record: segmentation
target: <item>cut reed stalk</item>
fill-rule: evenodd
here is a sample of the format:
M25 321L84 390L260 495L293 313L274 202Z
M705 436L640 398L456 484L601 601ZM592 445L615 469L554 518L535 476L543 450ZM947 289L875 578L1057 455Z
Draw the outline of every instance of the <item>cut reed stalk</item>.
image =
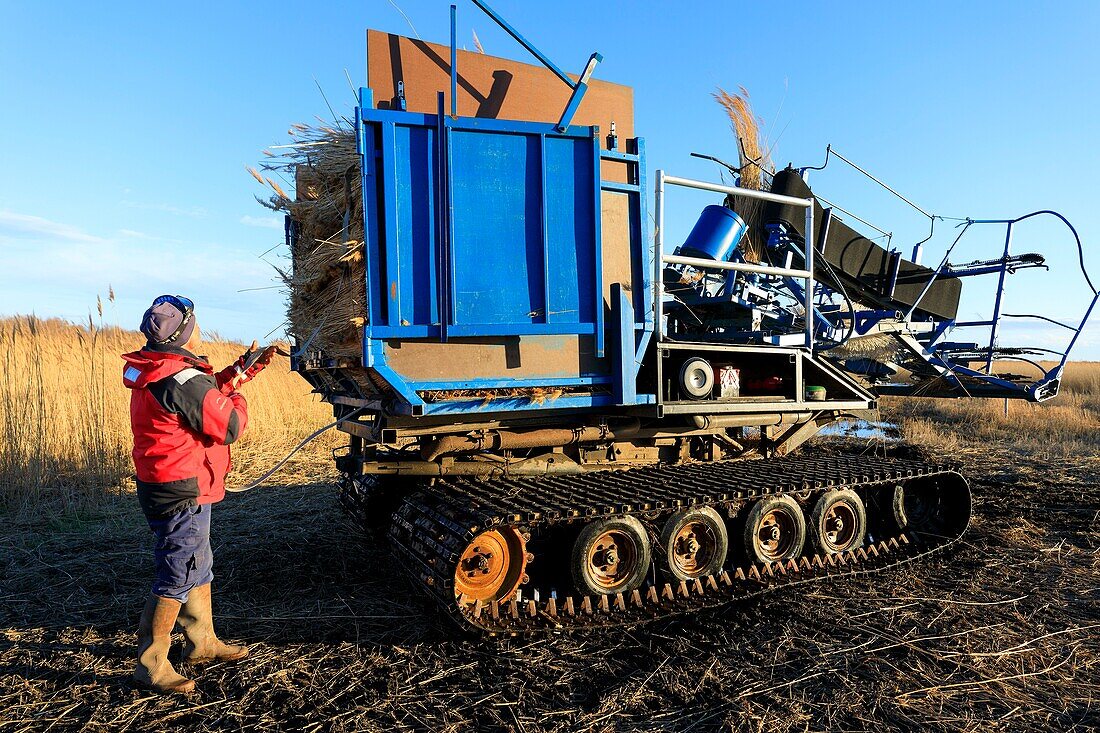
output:
M712 95L729 119L730 127L737 140L738 146L741 187L756 190L769 189L774 171L770 150L761 128L762 121L753 111L747 90L742 86L736 94L720 88ZM752 199L739 198L726 203L742 217L749 226L739 246L749 262L761 262L764 255L765 240L762 217L764 202Z

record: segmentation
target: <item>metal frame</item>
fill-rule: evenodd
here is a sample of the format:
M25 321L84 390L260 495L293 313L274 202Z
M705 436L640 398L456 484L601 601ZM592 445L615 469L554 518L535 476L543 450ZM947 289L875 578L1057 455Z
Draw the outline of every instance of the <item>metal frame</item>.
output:
M1059 357L1059 363L1049 371L1028 360L1042 372L1043 376L1025 390L1027 398L1039 401L1053 397L1056 392L1049 391L1049 385L1059 380L1072 350L1100 299L1100 290L1093 290L1093 296L1079 324L1075 326L1040 315L1002 313L1002 307L1007 275L1022 266L1011 258L1014 225L1035 216L1050 215L1062 221L1072 232L1080 249L1081 243L1075 229L1060 213L1050 210L1041 210L1012 219L965 219L963 230L948 249L932 277L903 319L907 323L936 279L942 275L954 277L966 277L997 273L998 279L992 317L987 320L961 321L949 321L937 336L928 343L927 351L936 357L931 363L957 382L954 373L981 380L996 388L1019 394L1023 388L1019 385L996 377L991 371L996 360L997 336L1002 318L1028 318L1046 321L1070 330L1073 334L1065 350L1061 352L1025 347L1032 351L1045 351ZM1005 241L1001 257L980 268L954 270L949 263L950 254L971 225L1002 225L1006 226ZM949 330L955 328L975 328L990 327L990 337L987 345L978 349L986 352L984 372L953 363L949 354L938 353L935 343ZM1092 285L1084 268L1083 253L1081 249L1081 269L1092 290Z
M1012 256L1013 225L1041 213L1057 217L1069 227L1077 240L1083 273L1092 289L1083 261L1083 249L1075 230L1063 216L1053 211L1039 211L1014 219L979 220L965 219L965 227L907 312L872 311L840 312L838 308L815 307L814 300L819 295L827 299L828 287L815 288L813 256L818 243L823 248L833 207L826 209L821 236L814 231L812 214L814 198L801 199L670 176L659 170L656 189L658 234L654 249L660 256L655 262L654 300L658 309L664 308L663 264L687 265L703 271L737 272L785 278L784 284L797 301L804 302L806 329L800 340L812 355L815 349L815 327L835 328L851 320L854 332L864 335L870 328L896 336L921 362L963 394L1020 397L1041 401L1053 397L1071 351L1100 298L1100 292L1093 289L1092 298L1079 325L1075 326L1038 315L1004 313L1002 308L1007 275L1019 269L1042 266L1042 261ZM682 186L724 194L803 206L807 212L806 233L802 245L805 269L786 267L771 267L738 262L721 262L664 253L663 238L665 184ZM998 359L997 336L1002 317L1043 319L1074 332L1065 352L1028 348L1032 352L1045 351L1060 358L1059 363L1048 371L1029 360L1043 375L1029 384L1002 379L993 373L994 362ZM959 322L954 319L939 319L930 323L914 322L914 314L938 277L964 277L995 273L999 277L991 319ZM973 224L1006 225L1005 243L1000 258L954 269L947 260L965 231ZM945 335L954 328L990 327L988 345L982 346L944 342ZM900 275L901 253L895 249L890 251L887 274L891 295ZM797 346L798 334L794 331L766 338L776 345ZM715 337L715 341L737 343L748 337L764 338L758 332L739 332L727 339ZM982 370L966 366L966 355L981 354ZM663 334L666 325L659 314L657 326L661 344L670 343ZM881 385L896 394L905 387L899 385ZM963 377L979 381L977 386L963 384ZM787 240L787 246L797 253L797 246ZM795 280L806 280L804 290ZM773 231L769 247L778 233Z
M437 275L439 324L402 325L401 313L389 306L383 315L382 304L368 297L369 321L366 327L366 338L420 338L437 337L444 341L451 337L472 336L589 334L595 337L597 356L603 356L605 323L603 292L601 218L599 214L604 186L599 178L600 148L598 141L598 127L572 126L562 133L547 123L516 122L476 118L451 118L445 114L429 115L362 108L357 111L362 135L373 141L377 123L383 156L364 165L364 176L384 177L382 210L376 213L383 221L386 236L376 245L386 257L385 273L368 273L375 280L397 283L396 294L401 295L396 232L398 226L392 179L395 174L394 143L396 126L435 127L437 136L436 219L442 225L437 237L439 271ZM540 136L540 151L545 151L546 138L590 139L593 152L593 267L594 284L593 323L555 323L548 313L542 323L493 324L455 323L456 294L451 287L455 274L454 250L453 177L451 173L452 132L483 132ZM374 212L373 202L364 200L365 217ZM550 182L543 180L543 214L545 218L545 188ZM363 148L375 145L364 141ZM545 219L541 230L546 233ZM544 251L543 268L547 267Z
M601 56L594 52L576 82L482 0L472 1L572 90L557 124L458 117L457 8L451 4L450 102L448 115L444 93L439 91L437 115L373 109L373 92L362 88L356 115L360 154L364 156L363 176L395 176L395 130L403 124L435 129L434 199L437 311L427 324L406 325L399 311L383 307L388 288L370 298L370 283L394 281L399 304L401 283L396 230L399 225L393 181L383 184L381 201L364 201L364 217L380 217L385 237L367 242L367 324L364 329L364 364L389 383L400 396L394 411L409 415L483 413L556 409L568 411L656 404L657 414L674 413L774 411L779 403L783 411L818 409L823 404L805 402L801 389L805 358L844 385L855 384L840 370L815 356L817 328L852 321L854 331L879 330L892 333L953 385L963 385L958 377L976 377L987 392L999 390L1018 395L1026 388L992 375L1000 318L1050 318L1002 313L1006 276L1018 262L1011 259L1013 225L1022 220L1044 212L1009 220L966 220L966 224L1006 224L1007 230L1002 257L983 268L955 271L944 260L906 315L875 311L843 312L829 304L829 288L814 278L816 248L824 248L833 206L825 210L820 237L814 226L816 197L799 198L674 176L657 169L655 184L656 230L651 248L648 241L648 196L643 141L637 139L633 153L620 151L612 141L604 151L597 127L570 126ZM455 132L537 135L541 172L541 219L544 308L541 323L456 323L454 181L452 173L452 141ZM597 357L605 357L605 330L612 328L611 370L562 378L504 379L409 382L386 363L384 339L583 334L593 336ZM805 329L799 340L796 308L788 311L790 326L774 347L736 345L718 340L699 343L666 338L663 269L666 264L690 266L702 271L740 273L783 279L782 284L804 308ZM798 243L788 242L788 267L778 267L686 257L664 252L664 210L666 185L802 207L806 216L802 246L803 268L790 266L790 253L797 257ZM548 137L592 138L595 311L589 323L555 323L550 306L549 237L546 192L551 183L545 166ZM796 384L795 398L776 403L710 403L663 401L662 355L666 349L755 353L791 354ZM938 276L962 277L997 272L999 277L993 315L989 321L913 323L913 314ZM611 288L611 320L605 323L601 213L603 192L626 195L639 215L630 217L634 289ZM526 398L475 399L431 403L422 398L425 391L548 386L611 386L610 394L567 394L545 405ZM952 363L964 346L941 342L951 327L991 326L983 372ZM1075 332L1059 364L1026 391L1034 399L1043 399L1057 383L1069 354L1100 297L1096 290L1080 326L1050 321ZM637 394L637 375L654 333L657 339L657 394ZM829 409L862 409L874 402L874 395L856 385L844 399L827 403ZM602 161L622 162L628 167L626 182L601 180ZM899 277L901 254L894 248L889 273L891 295ZM832 152L936 222L935 218L839 154ZM371 263L371 246L386 256ZM919 261L921 242L914 247L914 261ZM379 159L367 154L380 145Z
M638 262L632 262L632 272L641 281L634 283L632 290L636 294L630 300L634 323L630 346L633 351L633 368L628 372L624 367L623 372L624 381L629 374L635 385L643 358L654 332L656 316L652 301L647 297L651 287L650 278L652 271L652 251L649 245L649 209L644 138L634 138L634 153L624 152L618 149L600 150L600 160L626 164L628 183L601 180L601 191L623 194L633 201L637 209L637 238L631 232L631 250L638 254ZM645 404L656 396L636 394L636 390L624 384L623 389L624 395L634 394L634 401L624 401L624 404ZM620 349L627 349L627 335L621 330ZM613 291L612 296L612 307L614 312L617 301ZM641 321L637 317L640 310L642 315Z
M654 292L656 319L655 332L659 343L664 343L663 307L664 289L662 273L663 264L685 264L701 269L710 269L758 274L768 276L796 278L805 281L804 303L805 313L805 348L812 354L814 349L814 317L815 309L813 300L815 287L814 268L814 197L805 199L667 175L664 170L659 169L656 174L656 192L657 226L654 244ZM664 201L666 184L724 194L729 196L762 200L777 203L799 206L805 209L804 269L779 268L745 263L722 262L664 254Z
M749 345L708 344L672 341L666 341L661 344L661 350L699 352L719 352L727 357L732 354L786 356L791 357L794 370L795 398L764 402L733 399L729 401L705 400L661 401L661 413L666 414L713 414L789 412L828 410L857 410L872 409L876 402L876 396L850 379L841 371L824 360L814 359L813 365L852 391L856 397L844 400L832 398L825 402L806 401L802 392L804 377L804 360L812 357L802 349L771 346Z

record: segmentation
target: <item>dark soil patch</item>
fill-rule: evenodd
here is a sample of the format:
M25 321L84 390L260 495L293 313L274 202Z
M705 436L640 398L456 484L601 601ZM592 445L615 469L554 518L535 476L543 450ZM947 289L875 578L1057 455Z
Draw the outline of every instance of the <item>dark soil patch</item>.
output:
M223 636L251 644L253 655L241 664L213 664L197 673L200 693L191 699L157 697L129 686L134 630L150 577L149 537L135 503L121 498L99 517L61 522L40 517L8 519L0 536L0 731L50 730L548 730L955 731L1088 730L1100 727L1100 463L1090 456L1073 465L1052 466L1006 452L958 454L975 492L975 519L959 548L932 561L879 575L776 593L759 601L627 630L505 640L479 639L459 634L442 613L407 584L388 553L363 543L339 511L329 482L262 489L228 499L215 510L215 609Z

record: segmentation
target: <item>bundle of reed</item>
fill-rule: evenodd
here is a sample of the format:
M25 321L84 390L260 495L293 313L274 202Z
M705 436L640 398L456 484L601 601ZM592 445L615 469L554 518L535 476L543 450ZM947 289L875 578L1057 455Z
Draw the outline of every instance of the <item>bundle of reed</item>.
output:
M838 346L831 348L828 352L830 356L845 358L866 358L880 361L891 362L897 359L901 348L897 340L891 334L870 334L862 336L854 336Z
M264 151L268 158L259 171L248 169L255 179L275 192L267 198L256 197L265 206L288 215L295 222L297 235L292 240L292 269L279 271L288 292L288 334L296 339L303 356L322 355L328 359L354 363L362 356L362 328L367 318L364 296L363 218L360 167L354 129L339 123L332 125L293 125L289 131L295 143L279 148L281 154ZM275 179L289 176L293 176L295 193L289 196Z
M774 170L770 150L761 128L762 121L753 111L747 90L742 86L736 94L720 88L712 95L728 116L731 129L738 141L740 180L740 187L756 190L766 190L770 188ZM748 228L739 246L746 259L752 262L762 262L766 235L763 226L762 215L765 202L744 198L738 198L727 203L748 223Z

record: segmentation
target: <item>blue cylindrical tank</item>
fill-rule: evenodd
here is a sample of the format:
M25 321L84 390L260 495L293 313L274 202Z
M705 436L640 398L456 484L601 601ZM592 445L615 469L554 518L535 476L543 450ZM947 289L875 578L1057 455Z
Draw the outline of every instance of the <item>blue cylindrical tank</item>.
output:
M723 206L710 204L703 209L696 223L680 249L680 254L684 256L721 261L726 261L732 256L747 227L743 219L735 212Z

